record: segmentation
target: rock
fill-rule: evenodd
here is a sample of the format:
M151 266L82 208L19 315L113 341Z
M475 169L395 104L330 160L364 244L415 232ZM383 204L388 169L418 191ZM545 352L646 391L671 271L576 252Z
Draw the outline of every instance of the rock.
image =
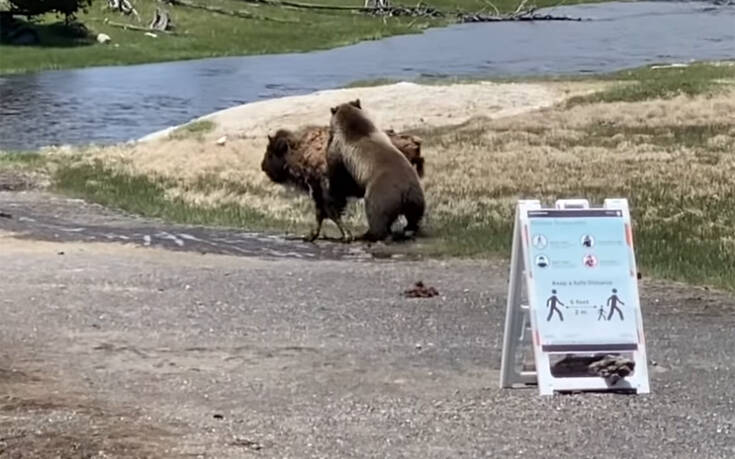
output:
M99 43L104 44L111 42L111 37L108 35L103 33L99 33L96 38Z
M588 369L588 374L599 376L607 379L610 384L616 384L620 379L632 374L636 362L620 356L608 355L603 358L589 364Z
M227 136L223 136L216 140L217 145L223 146L225 145L227 140Z
M426 298L436 296L440 293L433 287L425 287L422 281L419 281L415 283L413 288L408 290L404 291L404 295L407 297L420 298Z
M236 446L240 446L249 448L256 451L262 449L262 445L255 441L243 438L236 438L230 445Z

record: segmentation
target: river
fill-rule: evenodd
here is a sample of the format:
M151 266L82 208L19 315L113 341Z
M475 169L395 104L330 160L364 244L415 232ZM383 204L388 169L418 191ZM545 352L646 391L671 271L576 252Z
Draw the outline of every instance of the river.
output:
M0 148L26 150L48 145L97 143L104 144L137 139L151 132L182 123L214 111L261 99L300 94L343 86L356 80L382 78L414 78L424 76L516 76L548 74L567 75L606 72L645 64L710 59L735 58L735 5L717 6L711 3L658 1L629 3L621 2L561 7L539 11L585 18L580 22L517 22L466 24L428 30L421 34L399 36L316 52L204 59L130 66L105 67L41 72L0 78Z

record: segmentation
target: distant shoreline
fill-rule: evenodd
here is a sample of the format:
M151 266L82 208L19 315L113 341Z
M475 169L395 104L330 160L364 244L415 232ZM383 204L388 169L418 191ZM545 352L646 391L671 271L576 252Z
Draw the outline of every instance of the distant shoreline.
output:
M34 46L0 45L0 76L33 72L106 66L119 66L210 58L309 52L351 45L364 41L377 40L397 35L421 33L426 29L456 24L450 16L442 18L405 16L379 17L348 12L285 8L263 5L255 7L246 1L238 5L238 11L246 11L264 19L247 19L177 6L168 6L175 24L172 33L155 33L156 37L147 36L144 32L114 27L110 22L127 24L138 27L148 22L158 4L153 0L137 0L136 7L141 18L138 22L121 14L115 14L95 4L88 12L79 14L79 20L89 31L88 36L79 36L65 30L58 17L50 14L39 18L38 24L33 26L40 35L42 45ZM433 0L428 2L430 6L448 12L456 10L471 12L481 10L488 6L472 0ZM493 4L502 13L515 11L520 0L496 0ZM233 4L228 0L207 0L206 6L232 10ZM540 8L559 5L555 0L539 0L534 3ZM570 0L565 6L587 3L600 3L605 0ZM110 37L111 41L106 44L97 43L97 36L100 32ZM326 2L319 0L305 0L301 3L321 4ZM362 6L364 2L352 0L347 5Z

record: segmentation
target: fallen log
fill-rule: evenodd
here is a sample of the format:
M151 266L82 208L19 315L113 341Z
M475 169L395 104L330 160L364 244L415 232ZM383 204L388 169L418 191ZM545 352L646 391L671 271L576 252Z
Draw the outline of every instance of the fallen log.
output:
M180 35L180 33L168 30L163 30L153 29L146 27L137 26L130 24L121 23L112 21L110 21L106 18L103 22L108 25L115 27L137 31L150 32L161 32L172 35Z
M399 16L408 17L430 17L435 18L444 17L445 13L427 5L420 4L415 7L394 6L382 7L379 6L371 9L368 14L376 16L401 17Z
M538 14L507 15L505 16L489 15L474 13L470 13L468 14L461 14L458 19L460 23L500 22L523 21L582 21L585 19L565 16L556 16L548 14L544 15Z
M277 6L304 9L329 10L340 11L368 12L375 9L371 7L366 7L337 5L315 4L311 4L296 2L288 0L240 0L247 3L262 4L272 6Z
M377 2L372 6L351 6L316 4L309 4L288 0L240 0L247 3L303 9L359 12L377 16L397 16L441 18L454 15L459 23L499 22L522 21L582 21L582 18L563 16L557 16L550 14L535 14L536 7L526 8L527 0L522 0L514 12L502 15L492 3L486 2L495 10L495 14L487 14L479 12L472 12L468 13L458 11L451 13L437 9L421 3L414 7L400 6L382 6L386 3ZM370 4L366 0L365 5Z
M515 10L511 13L505 14L501 14L495 5L486 0L487 4L494 9L495 14L491 15L476 12L472 13L457 13L458 21L462 23L497 22L524 21L580 21L583 19L564 16L556 16L549 14L542 15L536 13L537 8L533 6L527 9L526 5L528 0L521 0Z

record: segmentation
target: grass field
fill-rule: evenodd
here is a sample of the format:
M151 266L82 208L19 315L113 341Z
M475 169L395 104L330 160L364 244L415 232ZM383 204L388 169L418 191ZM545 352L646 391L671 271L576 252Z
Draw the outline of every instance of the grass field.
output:
M429 207L425 225L425 236L415 244L395 245L395 250L419 251L432 256L457 256L468 257L509 256L514 201L528 197L550 202L558 198L587 197L597 204L607 197L628 197L632 208L638 260L644 274L735 290L735 119L735 65L697 65L692 67L621 72L630 77L595 95L564 102L547 109L500 119L475 118L459 126L431 128L416 132L424 138L422 152L427 162L424 183ZM259 168L263 151L238 144L213 150L212 124L194 124L173 133L168 140L156 145L117 146L44 156L0 156L0 168L45 169L58 191L140 214L160 217L179 222L209 224L304 234L312 223L313 212L309 198L269 182ZM365 228L361 202L353 202L348 209L347 223L357 234ZM680 91L672 92L673 81L685 82ZM338 235L330 222L325 227L330 234ZM638 85L646 90L629 89Z
M0 45L0 74L6 74L40 70L143 63L196 58L308 51L345 45L364 40L374 40L397 34L418 33L429 27L442 26L451 22L452 18L437 19L404 17L380 18L350 12L286 8L250 3L238 0L190 0L195 3L256 16L256 19L248 19L179 6L165 6L174 19L176 35L159 33L157 38L152 38L139 31L126 30L104 23L105 19L115 22L146 26L150 23L154 10L162 5L152 0L138 0L133 2L140 15L140 21L106 9L106 2L95 0L87 12L79 15L79 19L89 30L89 35L80 35L65 28L58 17L51 15L39 18L38 29L43 40L40 46L20 46ZM492 11L489 3L482 0L432 0L427 4L448 11ZM362 6L360 0L303 0L303 3ZM498 0L492 3L501 11L515 10L518 0ZM113 40L110 44L98 44L95 39L97 33L107 33ZM559 4L557 0L540 0L535 2L539 7ZM582 3L580 0L570 0L564 4Z

